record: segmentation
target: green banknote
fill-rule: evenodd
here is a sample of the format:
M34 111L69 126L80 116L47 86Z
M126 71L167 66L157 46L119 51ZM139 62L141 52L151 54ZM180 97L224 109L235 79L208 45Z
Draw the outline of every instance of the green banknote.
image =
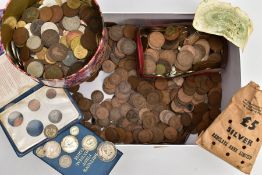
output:
M242 49L244 48L253 30L253 26L251 21L247 14L237 7L233 7L230 3L223 2L216 0L203 0L200 4L196 11L193 23L194 28L199 31L212 34L223 36L234 44Z

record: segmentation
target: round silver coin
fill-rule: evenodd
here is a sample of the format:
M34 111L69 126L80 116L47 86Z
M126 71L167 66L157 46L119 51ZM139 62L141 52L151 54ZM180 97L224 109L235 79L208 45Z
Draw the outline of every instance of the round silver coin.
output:
M88 135L84 137L82 141L82 146L85 150L90 151L92 151L96 149L97 147L97 140L94 136L90 135Z
M117 150L115 146L112 142L105 141L105 142L100 143L97 149L98 156L101 161L106 162L110 162L115 159L115 158L117 154Z
M70 134L74 136L77 136L79 133L80 132L79 127L75 126L74 126L70 128Z
M72 164L72 158L68 155L64 155L60 157L59 162L60 167L65 168L69 168Z
M79 145L78 139L74 136L68 135L70 136L65 136L62 141L61 144L61 146L64 152L68 153L72 153L76 151L78 149Z
M41 146L37 148L36 151L36 155L41 158L45 157L45 153L44 146Z
M61 147L59 143L55 141L51 141L47 142L44 146L45 156L50 159L54 159L60 156L61 152Z

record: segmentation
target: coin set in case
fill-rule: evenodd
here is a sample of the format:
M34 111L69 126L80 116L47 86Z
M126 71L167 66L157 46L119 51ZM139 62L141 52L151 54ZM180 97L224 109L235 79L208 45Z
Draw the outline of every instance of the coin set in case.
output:
M95 134L80 124L77 124L66 130L57 136L57 137L34 150L34 154L59 172L64 175L69 175L73 174L82 175L86 174L95 175L108 175L114 166L118 161L122 155L122 153L116 149L114 145L110 142L104 141Z
M13 147L19 157L23 156L32 150L35 146L40 144L55 136L64 129L71 124L75 123L81 119L81 114L71 97L69 93L63 89L57 89L38 85L34 88L38 90L30 90L6 106L1 114L1 124Z

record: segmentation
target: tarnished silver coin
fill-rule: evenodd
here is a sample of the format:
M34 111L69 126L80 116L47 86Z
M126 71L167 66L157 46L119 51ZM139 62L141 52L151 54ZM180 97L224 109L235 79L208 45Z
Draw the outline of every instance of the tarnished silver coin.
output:
M59 162L60 167L64 168L68 168L71 167L72 163L72 158L68 155L64 155L60 157Z
M62 61L64 65L71 67L69 66L71 66L78 61L76 57L74 55L72 51L68 51L67 57Z
M78 30L80 26L81 22L80 18L77 16L73 16L75 17L64 17L62 21L62 24L64 28L68 31L71 31Z

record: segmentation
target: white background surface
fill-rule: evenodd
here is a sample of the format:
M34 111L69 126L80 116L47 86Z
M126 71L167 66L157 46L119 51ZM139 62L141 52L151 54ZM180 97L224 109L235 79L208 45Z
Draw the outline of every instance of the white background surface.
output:
M111 175L157 175L161 174L170 175L174 174L179 175L241 175L243 174L226 163L207 152L196 146L170 146L158 148L154 148L153 146L131 146L132 148L124 146L117 146L122 152L123 150L124 155L111 173ZM259 52L262 50L262 44L260 43L262 38L262 28L261 15L262 0L256 0L248 1L246 0L230 0L233 4L240 7L248 13L254 24L254 31L244 51L241 56L241 76L242 86L246 85L249 81L253 80L262 86L262 70L260 65L262 65L262 59ZM198 0L163 0L159 1L153 0L142 0L138 1L134 0L98 0L104 13L146 13L193 13L200 1ZM23 158L17 158L12 148L2 130L0 128L0 175L58 175L58 173L32 154L27 155ZM262 175L262 153L260 152L253 170L252 175ZM7 0L0 0L0 7L4 7Z

